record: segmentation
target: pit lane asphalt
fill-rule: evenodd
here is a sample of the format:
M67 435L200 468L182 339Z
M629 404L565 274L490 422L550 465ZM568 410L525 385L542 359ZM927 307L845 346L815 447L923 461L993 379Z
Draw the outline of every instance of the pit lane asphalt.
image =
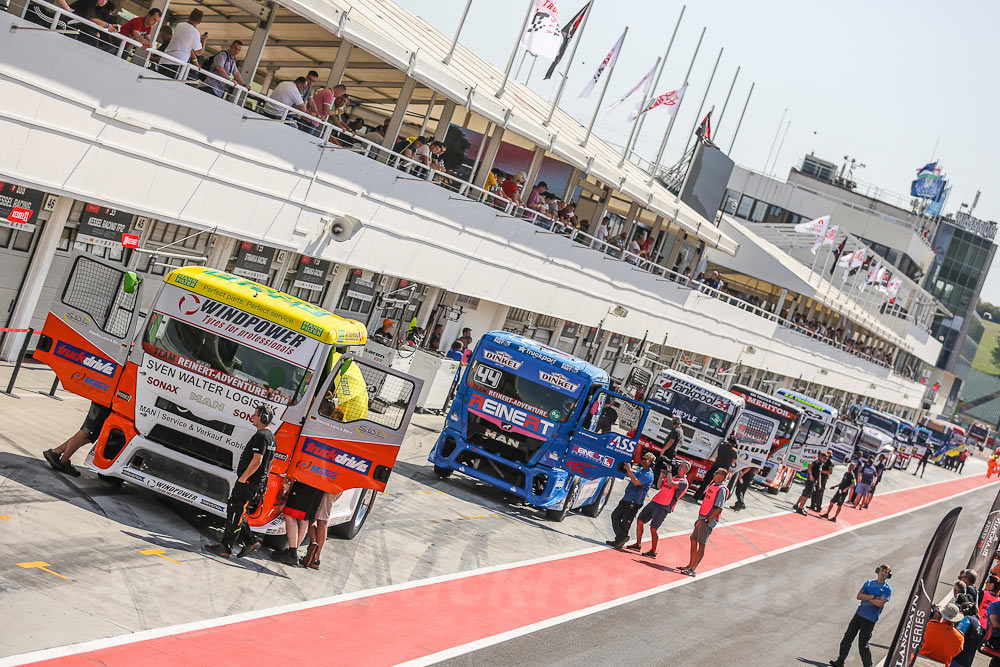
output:
M79 428L89 403L67 395L64 403L26 394L21 400L0 398L0 552L0 656L283 605L291 603L600 546L610 535L610 511L625 489L619 481L608 508L597 520L573 514L562 523L547 522L540 511L512 503L503 493L459 475L441 481L425 458L443 423L440 417L418 414L410 428L386 493L380 496L362 533L352 541L329 540L318 572L276 564L264 551L240 561L206 557L200 547L219 538L217 520L128 483L120 490L107 489L91 472L73 479L49 470L40 452L59 443ZM748 494L748 510L724 513L723 521L761 516L788 508L801 487L794 487L788 499L757 493ZM697 506L684 502L663 527L670 531L690 529ZM885 490L922 483L911 475L893 472L882 483ZM931 467L924 482L953 478L954 474ZM17 564L42 561L64 578ZM982 472L986 464L975 459L967 465L968 472ZM162 557L140 552L163 549Z
M874 577L874 568L883 561L893 567L893 597L876 626L871 645L876 665L885 656L927 544L936 525L953 506L963 506L944 565L934 599L942 599L969 558L997 490L993 486L728 571L624 605L557 625L440 663L449 667L505 665L664 665L767 667L794 665L824 666L836 656L842 635L858 604L854 596L864 581ZM668 566L684 565L688 554L661 553L655 563ZM855 644L846 666L861 665ZM974 665L988 665L989 659L980 655ZM823 520L811 517L802 521Z

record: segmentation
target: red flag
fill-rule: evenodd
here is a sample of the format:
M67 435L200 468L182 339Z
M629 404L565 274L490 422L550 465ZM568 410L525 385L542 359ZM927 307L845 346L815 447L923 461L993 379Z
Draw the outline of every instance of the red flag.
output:
M709 111L703 119L696 131L696 136L705 141L711 141L711 122L710 124L711 111Z

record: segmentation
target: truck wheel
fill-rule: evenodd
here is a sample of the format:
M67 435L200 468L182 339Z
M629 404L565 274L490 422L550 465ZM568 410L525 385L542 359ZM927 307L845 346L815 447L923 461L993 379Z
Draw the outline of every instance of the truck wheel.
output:
M120 478L110 476L98 473L97 476L100 481L106 486L112 488L121 488L124 482L124 480Z
M581 509L581 513L589 517L595 518L599 516L606 506L610 495L614 485L614 480L608 477L597 500Z
M374 504L377 493L374 489L367 489L362 492L362 495L355 509L350 521L328 528L328 536L348 540L353 539L360 531L369 515Z
M557 522L562 522L566 517L570 511L579 491L580 483L580 478L574 478L568 491L562 509L546 509L546 516L550 521Z
M453 470L439 466L435 464L433 467L434 471L440 478L445 479L449 478L453 474Z

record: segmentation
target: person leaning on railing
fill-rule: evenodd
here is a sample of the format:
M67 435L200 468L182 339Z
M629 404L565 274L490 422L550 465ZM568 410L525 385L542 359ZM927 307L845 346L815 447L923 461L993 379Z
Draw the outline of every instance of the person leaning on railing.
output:
M194 8L190 13L186 21L179 24L174 28L169 43L164 47L163 52L166 56L182 63L191 63L195 67L200 69L197 59L204 53L204 46L207 41L207 32L199 35L198 28L203 19L203 11ZM172 78L178 78L183 66L169 61L160 63L159 67L161 72Z
M305 104L301 96L301 91L306 85L306 77L299 77L293 81L284 81L278 84L271 93L270 97L273 102L266 102L262 109L263 115L273 119L286 119L286 124L295 127L299 127L295 115L290 112L286 118L287 110L283 107L290 107L301 112L306 113Z
M238 69L236 59L241 52L244 45L240 40L234 40L228 48L219 52L206 63L206 69L217 76L227 80L232 84L237 84L245 89L247 87ZM224 82L212 77L207 77L202 88L222 99L233 85L227 86Z
M94 24L114 33L118 29L115 22L117 9L115 4L109 0L76 0L70 7L76 15L89 21ZM111 43L100 31L84 23L77 23L73 26L80 31L78 41L107 50L113 50Z
M138 41L144 48L149 49L153 47L151 36L154 29L161 19L163 14L159 8L153 8L144 16L137 16L125 23L119 30L119 34L131 39Z

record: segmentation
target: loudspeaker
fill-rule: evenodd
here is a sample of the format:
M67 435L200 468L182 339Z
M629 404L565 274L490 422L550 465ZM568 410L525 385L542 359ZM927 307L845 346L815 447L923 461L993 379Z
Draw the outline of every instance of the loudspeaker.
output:
M323 219L326 225L332 240L339 242L344 242L352 238L361 228L362 224L359 219L349 216L337 216L330 219Z

